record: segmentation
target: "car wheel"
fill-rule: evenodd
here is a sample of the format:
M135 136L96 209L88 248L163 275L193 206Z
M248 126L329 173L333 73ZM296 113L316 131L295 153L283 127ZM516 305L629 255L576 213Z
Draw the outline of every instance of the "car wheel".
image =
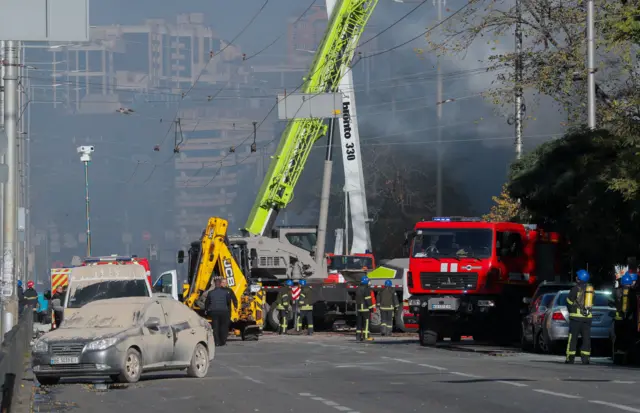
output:
M60 377L46 376L37 376L36 374L36 378L38 382L42 385L46 386L50 386L55 385L59 383L61 379Z
M129 383L135 383L139 381L142 371L142 361L141 357L140 352L133 348L129 348L125 356L124 364L123 369L118 378L118 382Z
M187 370L187 374L189 377L202 378L206 376L209 368L209 354L206 348L202 343L198 343L195 348L192 356L191 363Z
M549 345L545 339L544 336L543 332L539 332L536 338L536 342L537 344L536 346L539 352L543 354L547 354L551 351Z
M536 345L532 346L532 344L526 338L524 331L525 331L523 326L521 333L521 350L524 351L530 351L535 349L531 347L536 347L534 346ZM534 343L535 344L535 340Z

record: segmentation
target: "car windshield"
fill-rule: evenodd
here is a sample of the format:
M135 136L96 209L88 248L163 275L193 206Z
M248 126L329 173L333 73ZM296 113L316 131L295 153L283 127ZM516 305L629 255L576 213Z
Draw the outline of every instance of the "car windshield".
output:
M412 256L415 258L463 258L467 257L480 258L486 258L491 257L493 241L492 229L475 228L471 229L467 228L454 229L450 228L444 228L440 229L432 228L423 228L417 230L412 245Z
M612 296L603 292L598 292L598 290L595 294L594 305L596 307L610 307L614 306L613 300ZM568 295L567 291L559 294L555 306L567 306L567 299Z
M112 280L90 281L80 281L71 284L70 288L69 299L67 308L79 308L91 302L95 301L115 298L134 297L145 297L150 295L147 289L147 281L143 279L135 280Z
M314 233L291 233L285 235L286 239L293 245L308 251L313 251L315 248L317 240L317 235Z
M362 271L365 266L369 270L373 269L373 261L370 257L352 256L330 256L330 262L328 266L328 270L355 270Z

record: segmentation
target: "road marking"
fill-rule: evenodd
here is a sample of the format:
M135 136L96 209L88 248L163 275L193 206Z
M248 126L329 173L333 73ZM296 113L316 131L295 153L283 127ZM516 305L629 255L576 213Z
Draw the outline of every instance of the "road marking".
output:
M528 387L528 385L527 384L511 381L509 381L499 380L495 382L514 386L519 387Z
M465 377L476 378L481 378L481 376L479 376L471 374L459 372L451 372L451 374L452 374Z
M329 406L339 406L339 404L335 402L328 400L324 400L323 403Z
M435 369L441 371L446 371L447 369L442 367L426 364L419 364L419 366L428 368Z
M589 403L597 404L611 407L630 412L640 413L640 409L633 408L629 406L603 401L593 400L589 400Z
M243 378L252 382L259 384L263 384L263 382L261 381L248 376L243 376Z
M343 406L341 406L337 405L339 406L334 406L334 408L340 411L348 412L352 412L351 408Z
M633 381L628 381L616 380L611 381L614 383L621 384L633 384L637 382Z
M325 399L321 397L317 397L310 393L298 393L298 395L302 396L309 397L313 400L322 402L323 403L328 406L335 408L335 409L343 412L356 413L360 413L355 411L354 412L351 408L344 406L340 405L340 404L330 400Z
M313 400L324 402L325 400L324 398L318 397L311 397L312 401Z
M394 358L388 358L391 360L400 362L402 363L413 364L415 363L409 360Z
M314 395L310 393L299 393L300 396L311 397Z
M581 396L577 396L563 393L559 393L541 389L533 389L533 391L540 393L561 397L572 399L578 399L582 398Z

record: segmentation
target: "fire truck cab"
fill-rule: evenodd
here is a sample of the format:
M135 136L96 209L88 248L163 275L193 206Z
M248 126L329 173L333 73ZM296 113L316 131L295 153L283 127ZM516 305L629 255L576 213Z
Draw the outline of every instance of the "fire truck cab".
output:
M436 217L429 221L418 222L409 237L410 245L408 288L411 295L408 302L411 312L418 317L420 345L434 345L438 340L448 336L453 341L459 341L462 336L472 336L477 340L488 340L505 343L519 336L520 311L524 297L530 297L540 282L558 280L560 272L559 261L559 237L554 233L546 233L533 226L507 222L485 222L478 218L454 217Z

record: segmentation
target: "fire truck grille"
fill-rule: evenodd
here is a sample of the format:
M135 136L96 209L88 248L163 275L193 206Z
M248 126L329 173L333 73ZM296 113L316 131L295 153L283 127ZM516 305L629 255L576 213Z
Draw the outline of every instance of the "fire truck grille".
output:
M429 290L472 290L477 288L478 274L469 272L461 273L456 273L452 272L446 273L422 272L420 275L421 283L423 288Z

